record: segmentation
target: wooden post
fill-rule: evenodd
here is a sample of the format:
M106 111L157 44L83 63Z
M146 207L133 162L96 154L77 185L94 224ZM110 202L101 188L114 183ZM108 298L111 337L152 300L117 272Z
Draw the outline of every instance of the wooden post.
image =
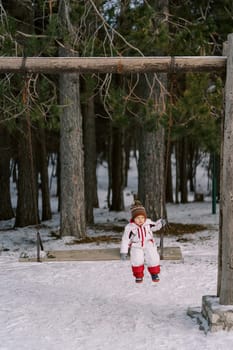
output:
M228 50L225 91L225 114L224 127L223 156L222 165L223 163L222 174L222 183L220 203L220 209L222 217L221 223L222 227L222 271L219 303L225 305L233 305L233 33L228 36Z
M215 152L213 152L212 157L212 214L216 214L216 191L217 187L216 172L216 156Z
M219 229L218 250L218 265L217 286L217 297L221 296L220 295L221 286L222 272L222 206L221 201L220 199L219 212ZM222 193L223 183L222 172L223 174L223 154L224 134L224 122L225 116L223 116L221 122L221 138L220 159L220 184L219 190L220 194ZM224 42L223 47L223 56L228 56L228 46L227 42Z

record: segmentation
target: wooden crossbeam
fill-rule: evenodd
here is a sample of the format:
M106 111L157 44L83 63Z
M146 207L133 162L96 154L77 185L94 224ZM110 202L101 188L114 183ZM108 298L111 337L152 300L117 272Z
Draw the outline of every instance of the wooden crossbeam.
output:
M185 72L190 71L197 72L220 71L224 71L226 68L226 57L222 56L168 56L166 57L0 57L0 73L43 73L56 74L68 72L87 73L116 73L120 74L129 73L168 72Z

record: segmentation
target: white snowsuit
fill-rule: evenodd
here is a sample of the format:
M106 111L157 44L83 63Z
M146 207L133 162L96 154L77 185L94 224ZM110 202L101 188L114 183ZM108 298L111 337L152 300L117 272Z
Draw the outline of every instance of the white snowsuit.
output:
M130 259L132 267L133 275L137 278L143 278L144 274L144 262L147 266L149 272L151 275L160 273L160 259L154 239L153 232L162 229L162 220L160 219L155 222L149 219L146 219L145 223L139 227L135 222L131 222L126 225L122 238L120 252L122 254L127 254L130 248Z

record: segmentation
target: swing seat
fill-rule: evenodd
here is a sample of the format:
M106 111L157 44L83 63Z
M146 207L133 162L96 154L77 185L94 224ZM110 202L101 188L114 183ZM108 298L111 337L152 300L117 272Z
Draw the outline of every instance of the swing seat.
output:
M101 249L67 250L63 250L49 251L40 258L40 261L45 261L49 262L56 261L103 261L120 260L120 252L119 248L108 248L106 249ZM180 247L163 247L163 256L161 260L173 260L182 261L183 259ZM25 256L25 257L21 256L19 259L20 262L36 262L38 258L34 257ZM161 248L158 248L159 253Z

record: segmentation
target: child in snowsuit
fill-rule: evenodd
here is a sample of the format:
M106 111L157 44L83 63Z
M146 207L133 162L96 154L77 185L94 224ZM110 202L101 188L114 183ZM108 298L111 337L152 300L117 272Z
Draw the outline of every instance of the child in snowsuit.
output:
M159 230L166 224L166 220L160 219L154 222L147 218L146 212L144 208L139 201L136 201L134 205L131 208L131 218L130 223L126 225L122 238L121 244L120 253L121 260L126 260L129 248L130 250L130 258L132 269L133 274L135 278L135 282L139 283L143 282L144 272L144 263L146 263L153 282L159 282L160 264L160 257L157 251L157 249L153 235L153 231Z

